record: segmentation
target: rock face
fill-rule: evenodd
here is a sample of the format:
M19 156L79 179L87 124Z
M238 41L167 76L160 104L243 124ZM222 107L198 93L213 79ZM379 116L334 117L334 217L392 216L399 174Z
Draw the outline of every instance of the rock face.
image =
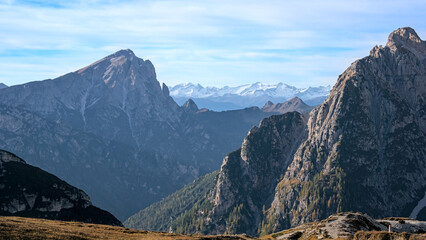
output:
M187 106L178 106L169 95L169 89L164 83L162 87L157 80L154 67L150 61L138 58L131 50L121 50L77 71L69 73L55 79L28 83L9 87L0 90L0 147L17 154L25 159L29 159L29 163L47 170L89 193L95 204L110 211L123 220L152 203L164 197L200 176L219 168L223 157L238 146L251 127L258 124L262 118L275 114L252 108L218 113L206 110L198 111L195 103L189 101Z
M249 229L257 225L262 217L263 213L262 208L270 204L271 196L274 192L274 187L280 179L280 175L290 163L291 157L305 134L305 123L306 119L300 114L296 112L292 112L282 115L275 115L263 120L259 126L252 129L244 140L240 149L228 155L224 160L219 174L218 179L210 200L213 205L209 213L212 225L210 229L214 232L224 232L228 233L241 232L245 232L251 234L256 233ZM226 224L217 221L217 219L226 219Z
M0 89L5 88L9 87L3 83L0 83Z
M266 234L324 218L341 211L355 211L364 212L375 218L394 216L416 217L420 219L426 214L426 196L426 65L425 44L411 28L402 28L391 33L386 47L374 47L368 56L355 62L341 75L324 103L318 106L305 117L296 113L287 113L281 116L274 116L264 120L259 128L254 128L245 139L240 149L225 157L215 186L210 192L210 197L193 206L193 210L197 215L187 228L187 232Z
M121 222L108 212L93 206L87 194L52 175L40 169L27 164L24 160L9 152L0 150L0 215L13 216L20 216L61 220L70 221L78 221L92 223L122 226Z

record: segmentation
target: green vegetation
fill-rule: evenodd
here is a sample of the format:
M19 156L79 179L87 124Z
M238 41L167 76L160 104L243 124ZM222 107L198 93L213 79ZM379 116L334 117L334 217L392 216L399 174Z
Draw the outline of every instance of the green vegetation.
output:
M214 187L218 175L218 171L215 171L197 179L192 183L172 194L160 201L151 205L128 219L123 224L128 227L147 230L164 231L169 231L171 227L177 232L187 232L181 223L183 219L187 220L191 216L191 224L187 221L185 225L192 225L200 226L200 224L195 224L200 220L195 218L201 216L195 212L195 209L201 209L206 207L205 199L207 195Z
M184 233L188 234L197 233L206 234L210 231L208 224L204 221L209 211L212 207L212 204L206 196L197 201L197 202L189 209L184 212L179 216L173 222L171 226L172 231L178 233ZM209 193L206 191L206 195Z
M244 224L242 223L242 219L244 215L247 211L244 211L244 203L243 205L242 203L235 207L234 207L230 214L229 214L226 227L226 232L224 233L231 234L236 234L234 233L244 230L242 229L241 229Z
M323 219L332 214L337 213L342 211L344 207L343 205L344 201L345 193L346 175L342 168L336 168L335 171L326 175L322 173L316 174L312 180L300 185L301 189L298 195L298 199L303 199L307 201L307 209L296 209L291 212L293 218L298 219L302 218L304 219L308 218L311 220ZM289 227L285 224L277 225L279 216L273 212L264 211L264 219L261 224L259 231L260 237L274 232L282 228ZM284 185L279 183L278 188L287 187ZM285 191L282 189L278 190L281 191ZM285 207L283 204L281 208Z

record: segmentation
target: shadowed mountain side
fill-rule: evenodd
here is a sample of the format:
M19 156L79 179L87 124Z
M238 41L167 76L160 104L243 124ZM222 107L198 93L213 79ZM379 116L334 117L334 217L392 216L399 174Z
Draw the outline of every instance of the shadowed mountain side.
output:
M26 162L10 152L0 150L0 211L0 215L19 216L52 219L70 221L78 221L90 223L106 224L118 226L122 226L121 222L108 212L93 206L87 194L61 180L55 176L44 171L36 167L26 164Z

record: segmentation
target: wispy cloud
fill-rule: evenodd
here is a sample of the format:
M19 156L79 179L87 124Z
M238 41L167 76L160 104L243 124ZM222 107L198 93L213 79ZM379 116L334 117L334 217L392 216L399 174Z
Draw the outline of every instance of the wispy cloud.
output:
M181 82L197 82L206 85L235 85L243 83L260 81L271 83L282 81L299 86L333 84L337 77L353 60L365 56L374 45L386 43L387 34L398 27L413 26L424 39L426 31L425 1L313 1L241 1L194 1L190 0L134 1L99 1L95 0L67 1L52 0L0 1L0 81L10 85L54 77L79 68L122 48L132 48L139 57L152 60L156 68L159 80L171 85Z

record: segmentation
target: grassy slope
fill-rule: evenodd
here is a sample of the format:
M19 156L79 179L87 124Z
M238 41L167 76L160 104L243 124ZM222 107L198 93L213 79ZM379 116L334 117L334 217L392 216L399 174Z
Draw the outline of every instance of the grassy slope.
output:
M166 233L152 232L105 225L90 224L77 222L69 222L39 219L16 217L0 217L0 239L32 239L36 240L41 239L81 240L102 239L117 239L166 240L177 239L200 240L217 239L239 240L250 239L242 236L212 236L186 235Z

